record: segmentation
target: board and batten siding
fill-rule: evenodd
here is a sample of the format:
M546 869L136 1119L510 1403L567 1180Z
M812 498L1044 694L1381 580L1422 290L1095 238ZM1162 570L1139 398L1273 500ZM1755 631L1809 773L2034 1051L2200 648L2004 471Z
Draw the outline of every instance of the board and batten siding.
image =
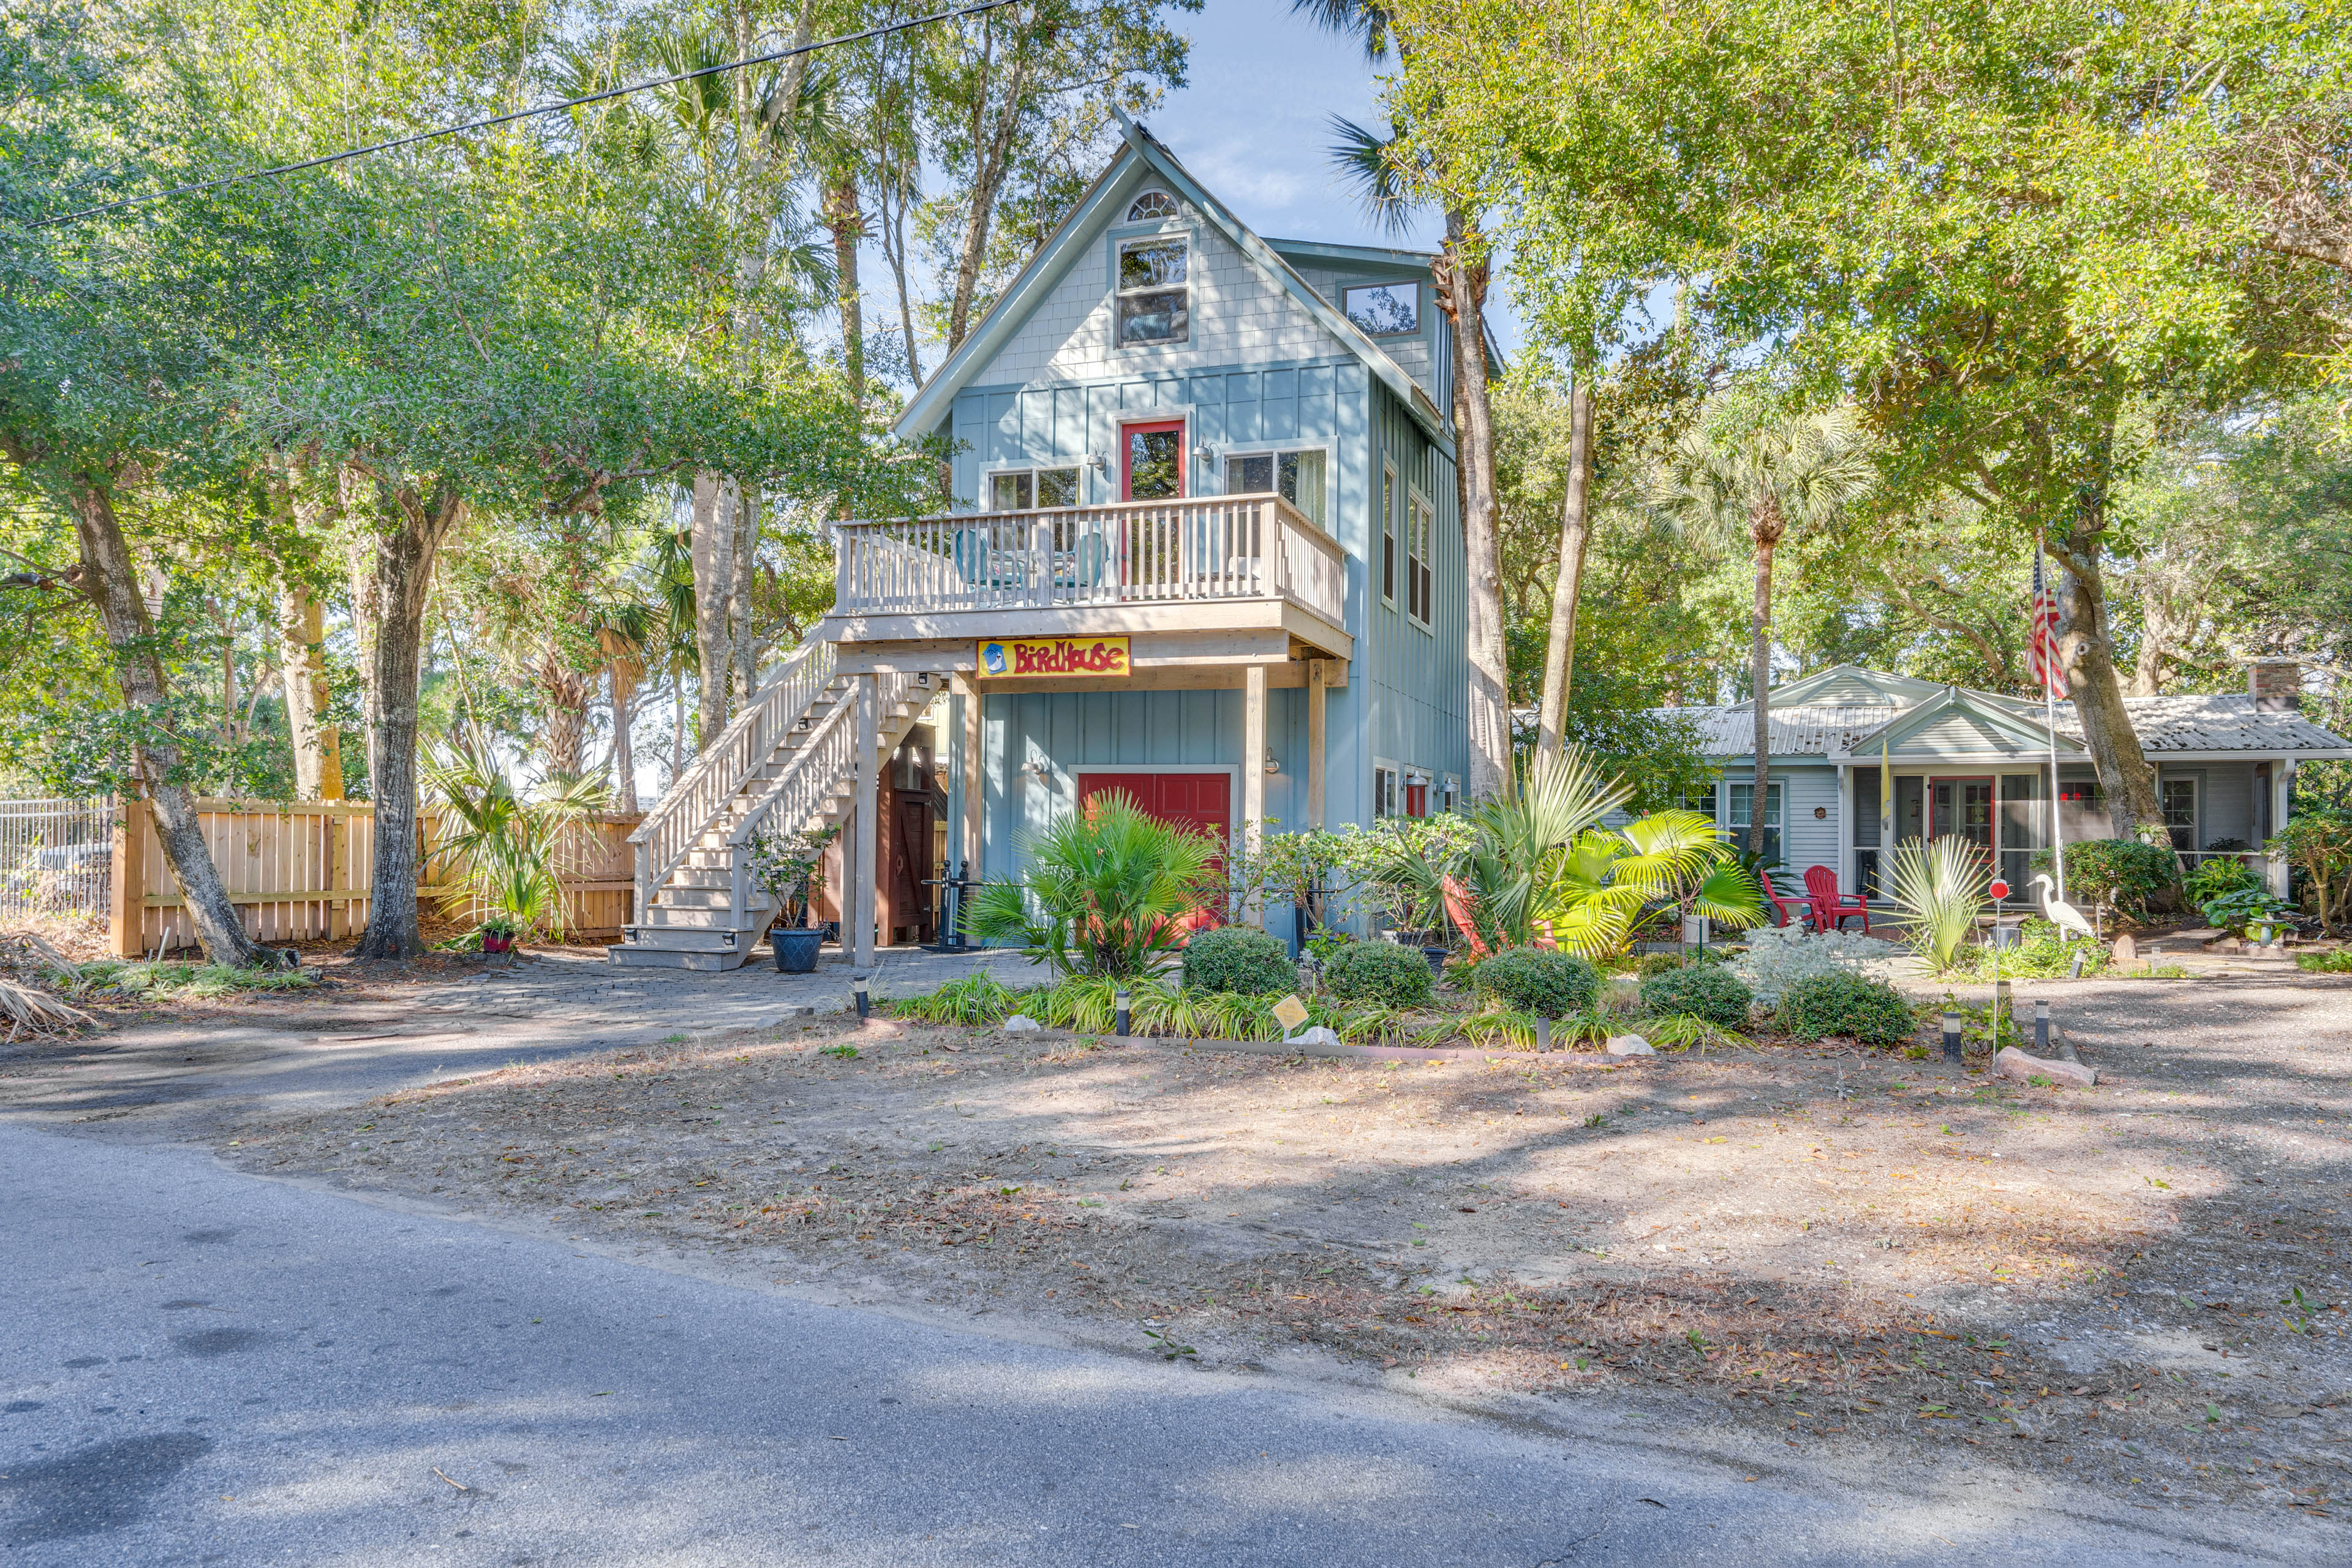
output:
M1416 333L1378 336L1373 340L1397 365L1423 387L1438 408L1451 407L1451 325L1437 303L1433 284L1425 269L1381 266L1370 263L1342 265L1325 258L1285 254L1302 279L1336 310L1345 310L1345 289L1351 286L1402 282L1415 282L1420 293L1419 330ZM1271 242L1278 252L1284 250L1281 242Z
M1366 704L1360 753L1348 759L1349 778L1343 776L1336 736L1332 762L1332 820L1370 820L1371 771L1378 758L1433 773L1432 805L1446 773L1467 784L1467 657L1465 546L1453 461L1381 385L1371 392L1375 438L1365 481L1369 501L1361 512L1363 541L1346 540L1351 556L1351 584L1360 577L1360 617L1351 626L1360 638L1349 694ZM1433 618L1427 630L1407 614L1403 579L1403 518L1410 494L1416 489L1433 508ZM1393 602L1381 597L1380 578L1381 520L1378 514L1384 464L1397 469L1398 591Z

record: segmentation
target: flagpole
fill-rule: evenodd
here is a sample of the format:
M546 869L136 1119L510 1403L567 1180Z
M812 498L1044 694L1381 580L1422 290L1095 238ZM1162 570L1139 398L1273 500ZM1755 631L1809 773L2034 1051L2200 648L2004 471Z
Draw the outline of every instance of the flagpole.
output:
M2060 802L2059 755L2054 716L2054 684L2058 668L2056 638L2053 634L2046 641L2047 653L2042 662L2045 701L2045 724L2048 739L2051 785L2053 854L2056 900L2064 900L2066 892L2063 842L2063 814ZM2037 537L2035 565L2037 598L2045 589L2042 542ZM2036 636L2042 635L2037 624Z

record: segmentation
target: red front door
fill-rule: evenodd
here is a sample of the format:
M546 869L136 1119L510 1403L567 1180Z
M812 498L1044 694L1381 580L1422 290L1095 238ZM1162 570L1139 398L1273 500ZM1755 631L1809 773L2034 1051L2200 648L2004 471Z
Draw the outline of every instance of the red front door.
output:
M1122 455L1122 499L1129 500L1174 500L1184 495L1184 424L1181 421L1129 424L1121 427Z
M1097 795L1125 793L1148 815L1166 822L1186 825L1209 833L1221 847L1229 841L1231 816L1229 775L1223 773L1081 772L1077 775L1077 798L1080 810ZM1183 923L1193 928L1218 923L1218 915L1204 910Z

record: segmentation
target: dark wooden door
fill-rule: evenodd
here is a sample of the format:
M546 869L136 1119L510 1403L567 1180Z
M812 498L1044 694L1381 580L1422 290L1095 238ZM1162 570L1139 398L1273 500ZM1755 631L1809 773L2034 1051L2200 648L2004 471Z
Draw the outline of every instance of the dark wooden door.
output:
M930 888L923 884L932 878L933 803L929 790L884 790L882 803L883 828L878 883L877 926L886 945L904 941L929 942L935 940Z

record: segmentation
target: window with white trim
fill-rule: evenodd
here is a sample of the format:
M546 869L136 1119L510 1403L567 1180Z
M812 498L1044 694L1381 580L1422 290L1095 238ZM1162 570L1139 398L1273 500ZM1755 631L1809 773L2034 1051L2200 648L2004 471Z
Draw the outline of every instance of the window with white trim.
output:
M1401 816L1402 770L1396 765L1376 761L1373 772L1373 816L1377 818Z
M1396 596L1397 556L1396 526L1394 517L1395 470L1384 465L1380 500L1381 537L1381 589L1382 599L1393 605Z
M1077 506L1079 502L1079 470L1075 467L997 471L991 476L990 510L1000 512Z
M1459 775L1446 773L1442 776L1439 808L1443 813L1453 813L1460 808L1462 794L1462 784Z
M2176 850L2194 850L2198 848L2197 781L2194 775L2164 777L2159 784L2160 806L2171 846Z
M1122 346L1186 342L1189 332L1189 241L1181 236L1157 236L1121 242L1118 249L1117 289L1118 341Z
M1319 449L1233 455L1226 459L1226 490L1229 495L1278 493L1319 527L1325 527L1326 453Z
M1433 508L1417 493L1409 497L1406 519L1405 562L1408 614L1427 627L1433 618Z
M1135 198L1127 213L1127 222L1141 222L1174 218L1181 216L1181 208L1175 199L1166 192L1155 189L1143 192Z

